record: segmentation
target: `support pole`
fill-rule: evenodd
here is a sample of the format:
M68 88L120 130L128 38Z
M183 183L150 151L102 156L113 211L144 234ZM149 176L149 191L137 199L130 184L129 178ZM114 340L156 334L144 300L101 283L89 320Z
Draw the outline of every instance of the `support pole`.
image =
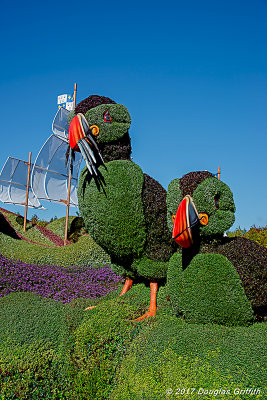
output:
M218 167L218 180L220 180L220 167Z
M73 110L75 111L76 104L76 100L77 88L77 83L75 83L74 85L74 89L73 104Z
M27 182L26 195L25 206L24 223L23 229L24 233L26 231L27 213L28 206L29 190L30 175L31 167L31 152L29 152L29 162L25 164L29 165L28 166Z
M68 189L66 205L67 205L66 214L65 230L64 241L64 247L67 243L68 225L69 216L70 198L71 180L72 177L71 172L71 162L69 162L69 170L68 185ZM73 105L73 110L75 110L76 104L76 97L77 89L77 85L75 82L74 86L74 90Z

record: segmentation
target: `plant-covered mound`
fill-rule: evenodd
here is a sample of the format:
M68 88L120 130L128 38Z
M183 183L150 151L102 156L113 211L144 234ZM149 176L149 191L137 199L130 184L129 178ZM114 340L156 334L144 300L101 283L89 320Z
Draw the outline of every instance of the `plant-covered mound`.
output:
M20 220L22 217L18 215L3 209L0 210L7 223L3 225L9 224L11 229L15 230L15 235L13 234L10 235L7 230L1 230L2 233L6 234L11 237L17 239L21 239L26 241L43 245L51 246L55 245L54 241L61 239L56 237L52 233L51 236L53 237L49 237L49 231L37 225L32 224L30 221L27 221L26 226L26 230L24 233L23 227L23 223L22 226Z
M64 240L65 232L65 225L66 219L65 217L61 217L51 222L47 225L47 229L48 229L58 236L63 240ZM74 221L76 217L74 216L69 216L68 225L68 235L69 237L71 225L73 221Z
M264 364L262 364L264 351L266 351L266 342L264 338L266 331L266 324L255 324L250 327L228 327L213 325L187 324L183 321L169 315L163 316L141 330L132 343L126 356L123 360L116 386L111 395L112 400L130 400L149 399L153 400L183 397L190 399L197 399L201 398L208 399L246 399L247 395L238 395L238 391L253 387L260 389L259 399L263 399L266 393Z
M28 399L73 399L73 386L70 374L70 364L68 356L71 343L71 333L83 316L71 310L66 305L49 299L45 299L32 293L12 293L0 299L0 376L0 399L17 399L21 400Z
M182 258L180 254L175 254L170 261L167 278L169 293L173 309L177 315L183 315L186 321L193 323L215 323L227 325L242 325L250 323L253 319L253 311L251 305L246 296L239 277L232 263L223 256L216 254L199 254L195 256L188 267L184 271L182 265Z
M266 284L267 272L266 268L267 262L267 250L263 247L251 240L241 237L236 237L232 238L225 238L221 241L216 241L216 240L204 243L200 251L207 253L210 252L222 254L235 266L240 278L247 297L250 301L256 313L262 314L266 315L266 307L267 303L266 292Z
M0 212L0 232L4 234L9 236L14 239L20 239L20 238L15 230L12 226L8 221L6 217Z
M118 287L118 284L122 281L120 277L112 272L109 266L98 267L94 266L90 267L68 267L70 268L50 265L43 266L24 263L20 261L12 261L0 255L0 297L5 296L11 292L29 291L44 297L52 298L55 300L67 303L76 298L83 297L87 297L94 298L105 295Z
M59 247L55 246L49 247L41 246L37 244L27 242L23 240L15 240L6 235L0 233L0 253L6 257L11 259L20 260L27 263L32 263L42 265L60 265L68 267L69 266L83 266L90 265L93 263L101 263L110 262L110 259L107 253L99 246L98 246L90 236L83 236L75 243L65 246Z

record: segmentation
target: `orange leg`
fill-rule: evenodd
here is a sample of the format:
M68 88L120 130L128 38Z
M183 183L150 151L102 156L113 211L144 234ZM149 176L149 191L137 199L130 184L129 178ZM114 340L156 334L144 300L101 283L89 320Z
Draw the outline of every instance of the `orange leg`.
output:
M152 282L151 280L150 285L150 306L148 312L147 312L142 316L136 319L135 321L141 321L149 317L155 316L157 307L156 303L156 299L158 287L158 283L156 282Z
M124 286L121 292L120 296L124 295L128 290L132 287L133 281L132 279L127 278L125 282Z

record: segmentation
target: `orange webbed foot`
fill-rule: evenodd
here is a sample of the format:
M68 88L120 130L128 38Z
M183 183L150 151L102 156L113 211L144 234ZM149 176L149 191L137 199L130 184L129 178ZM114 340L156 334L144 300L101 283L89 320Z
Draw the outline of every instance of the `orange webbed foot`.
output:
M97 306L90 306L85 309L83 310L86 311L91 310L92 309L96 307Z
M148 310L144 315L140 317L135 319L134 321L142 321L147 318L152 317L156 315L156 310Z
M156 282L150 282L150 306L148 311L142 316L134 320L135 321L142 321L147 318L152 317L156 315L157 306L156 303L156 299L158 287L158 283Z

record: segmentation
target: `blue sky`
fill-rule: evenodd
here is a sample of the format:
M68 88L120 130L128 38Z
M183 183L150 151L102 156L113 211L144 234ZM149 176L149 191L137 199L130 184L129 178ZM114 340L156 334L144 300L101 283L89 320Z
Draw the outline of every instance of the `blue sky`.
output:
M266 197L267 67L267 2L263 0L243 1L139 1L132 2L110 1L95 2L79 0L75 2L4 2L1 11L1 45L0 84L2 103L0 169L9 155L26 160L30 150L35 158L42 144L51 133L51 124L57 108L57 95L72 91L74 82L78 84L77 101L93 94L105 95L126 106L132 117L131 134L133 160L147 173L157 180L167 189L169 181L190 171L203 170L214 172L221 166L221 179L229 185L233 192L237 210L234 228L238 226L248 229L251 225L266 226ZM48 210L37 214L42 219L65 216L65 207L46 203ZM0 206L23 213L23 208L18 206L6 206L1 202ZM36 212L29 210L29 216Z

